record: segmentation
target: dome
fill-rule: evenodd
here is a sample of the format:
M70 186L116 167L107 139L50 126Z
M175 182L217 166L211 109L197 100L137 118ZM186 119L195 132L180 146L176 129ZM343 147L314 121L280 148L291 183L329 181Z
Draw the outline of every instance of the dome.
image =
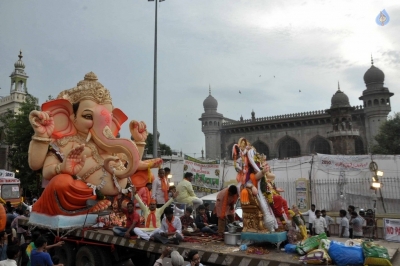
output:
M23 63L22 59L23 55L22 57L22 52L21 50L19 56L18 54L19 60L15 62L14 66L16 67L14 68L20 68L24 69L25 67L24 63Z
M366 71L366 73L364 75L364 81L366 85L374 83L378 83L383 84L384 82L385 76L382 70L381 70L373 65Z
M346 107L351 107L350 105L348 96L343 92L342 92L339 88L336 93L335 93L331 99L331 109L335 108Z
M204 109L217 109L218 103L216 99L210 94L203 102L203 105Z

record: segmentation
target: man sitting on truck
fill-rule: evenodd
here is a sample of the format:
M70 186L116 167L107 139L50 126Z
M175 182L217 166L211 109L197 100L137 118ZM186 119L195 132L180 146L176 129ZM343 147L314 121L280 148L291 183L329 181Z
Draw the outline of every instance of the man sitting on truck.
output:
M173 215L173 210L171 207L167 207L164 211L164 217L161 224L161 227L154 231L151 237L154 241L163 243L164 244L170 243L174 244L179 245L180 241L182 241L184 237L182 233L182 225L181 220Z
M135 234L141 238L145 240L150 240L150 234L156 229L161 227L160 218L164 211L164 209L172 203L178 194L178 192L173 193L173 198L169 199L163 206L157 209L157 203L155 199L151 199L149 206L147 206L143 203L141 199L137 194L135 188L132 188L132 192L140 207L142 211L142 215L144 218L145 223L145 227L140 228L135 226L134 230Z
M134 206L132 201L129 201L127 205L128 210L125 212L126 218L126 223L125 227L115 226L112 229L114 233L114 235L118 236L122 236L128 238L135 234L134 233L133 229L140 223L140 218L138 213L134 210Z

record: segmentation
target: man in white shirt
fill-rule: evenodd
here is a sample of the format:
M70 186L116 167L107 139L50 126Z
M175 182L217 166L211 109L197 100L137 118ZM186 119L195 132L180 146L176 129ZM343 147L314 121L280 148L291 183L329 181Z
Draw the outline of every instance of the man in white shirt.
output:
M332 224L334 224L334 221L330 216L326 215L326 211L324 210L321 211L322 216L325 220L327 225L327 232L326 230L327 237L330 237L329 226Z
M304 215L302 216L308 215L309 219L308 217L308 224L310 233L312 236L313 232L312 228L313 226L313 222L316 217L315 212L315 204L312 204L311 207L311 209L306 212L300 214Z
M169 184L166 176L165 175L165 170L163 169L159 169L158 172L158 177L154 179L153 183L152 184L152 198L156 200L157 204L157 208L159 208L163 206L169 199L168 194Z
M180 241L184 240L183 239L182 228L181 220L177 217L174 217L173 213L173 209L171 207L167 207L164 211L164 217L161 223L161 228L158 229L154 231L150 238L155 240L153 241L160 242L164 244L165 244L169 243L179 245Z
M363 218L358 215L357 212L353 211L351 214L352 219L351 220L351 224L353 228L353 238L358 238L358 239L363 237Z
M339 237L344 238L348 238L350 234L349 233L349 221L346 216L347 213L344 209L340 210L340 214L341 220L339 227Z
M316 217L313 222L313 225L314 235L318 235L323 233L325 232L326 234L327 230L327 226L325 218L321 217L321 211L319 210L317 210L315 211Z
M16 260L19 256L20 252L20 249L18 245L10 245L12 246L8 246L7 249L6 253L7 255L7 259L5 260L0 261L0 266L17 266L17 264Z

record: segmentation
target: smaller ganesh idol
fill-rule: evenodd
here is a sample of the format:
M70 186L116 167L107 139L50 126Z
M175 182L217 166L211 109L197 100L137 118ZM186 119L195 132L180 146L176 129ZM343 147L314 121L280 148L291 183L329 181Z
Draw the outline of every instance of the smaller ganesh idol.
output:
M288 211L290 216L291 217L293 222L299 229L303 240L307 238L308 237L307 230L305 225L305 221L298 208L296 205L293 205L291 210Z

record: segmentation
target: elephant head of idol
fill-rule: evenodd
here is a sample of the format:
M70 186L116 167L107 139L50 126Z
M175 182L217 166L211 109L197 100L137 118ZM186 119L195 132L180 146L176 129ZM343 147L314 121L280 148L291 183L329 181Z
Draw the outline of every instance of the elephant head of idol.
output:
M116 138L122 124L127 120L127 116L119 109L113 107L111 97L109 92L102 84L97 81L97 76L92 72L85 75L84 80L80 81L76 87L62 92L58 95L57 99L47 102L42 105L42 110L50 112L54 119L54 124L55 128L51 138L58 139L68 136L79 136L86 139L87 143L91 139L98 147L109 155L104 161L104 169L119 178L126 178L135 173L138 167L140 158L138 150L134 142L129 139L120 138ZM127 168L120 170L116 170L109 164L120 159L113 154L124 154L128 162Z

